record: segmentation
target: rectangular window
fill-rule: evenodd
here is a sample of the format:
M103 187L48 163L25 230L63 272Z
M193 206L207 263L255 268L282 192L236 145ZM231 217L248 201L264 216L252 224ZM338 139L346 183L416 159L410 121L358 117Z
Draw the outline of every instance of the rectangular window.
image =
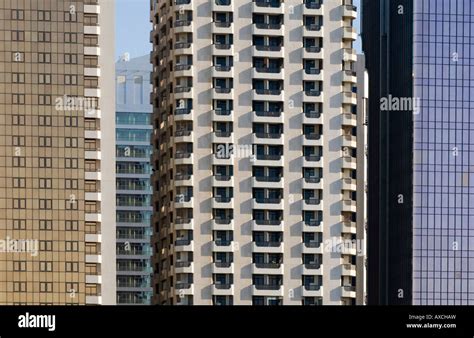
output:
M24 105L25 103L25 95L23 94L12 94L12 104L20 105Z
M24 41L24 31L13 30L15 31L11 31L11 40L14 41Z
M78 62L77 54L64 54L64 63L67 64L77 64Z
M13 208L16 209L26 209L26 199L16 198L17 199L13 199Z
M13 187L16 188L25 188L26 186L26 179L24 178L13 178Z
M24 62L24 53L20 52L12 52L12 62Z
M24 20L24 12L23 10L13 9L11 12L11 20Z
M78 210L78 201L72 198L71 198L65 201L65 209L68 210Z
M67 22L77 22L77 14L75 13L68 12L64 12L64 21Z
M12 166L15 167L25 167L26 165L26 158L24 157L13 157L12 162Z
M52 220L40 220L39 223L39 230L52 230Z
M41 126L50 126L52 125L52 121L51 116L45 115L40 115L38 118L38 124Z
M65 268L66 272L78 272L79 270L79 266L78 262L65 262Z
M67 116L65 117L65 121L64 123L66 127L77 127L78 125L78 118L76 117Z
M68 252L77 252L79 249L79 245L77 241L66 241L65 244L65 251Z
M27 266L26 261L13 261L13 270L16 271L25 271L27 270Z
M78 167L78 159L74 158L65 158L65 168L68 169L77 169Z
M51 53L38 53L38 63L51 63Z
M25 282L13 282L13 292L26 292L27 290L27 283Z
M12 124L15 125L25 125L25 115L12 115Z
M42 240L40 241L39 242L39 250L42 251L52 251L53 249L53 243L52 241L48 241Z
M42 168L51 168L52 166L52 158L47 157L43 157L39 158L39 167Z
M49 95L38 95L38 104L41 105L51 105L51 96Z
M53 283L51 282L40 282L40 292L43 293L49 293L53 292Z
M39 270L42 272L51 272L52 270L53 263L50 261L40 261L39 268L40 266Z
M39 10L38 13L38 21L50 21L51 19L51 12L49 11Z
M52 200L50 199L40 199L39 202L39 209L42 210L51 210L52 208Z
M78 231L78 221L74 221L68 220L66 221L65 222L65 230L68 231Z
M51 42L51 33L49 32L38 32L38 42Z
M38 83L41 84L51 84L51 74L38 74Z
M48 178L40 178L39 181L39 188L42 189L51 189L52 187L52 179Z
M77 75L65 75L65 79L64 81L66 85L77 85Z
M23 136L13 136L12 139L12 145L15 146L25 146L25 137Z
M79 290L79 284L76 282L66 282L65 285L65 289L67 293L77 293Z
M13 219L13 229L16 230L25 230L26 228L26 220L15 219L14 221Z
M12 76L12 82L15 83L25 83L25 73L13 73Z
M76 190L78 189L78 180L76 179L65 179L65 189L69 189Z
M52 145L52 138L48 136L47 137L43 136L40 136L39 139L39 146L42 147L51 147Z
M68 148L77 148L78 146L78 138L65 137L65 147Z
M65 33L64 38L64 42L67 43L77 43L77 34L75 33Z

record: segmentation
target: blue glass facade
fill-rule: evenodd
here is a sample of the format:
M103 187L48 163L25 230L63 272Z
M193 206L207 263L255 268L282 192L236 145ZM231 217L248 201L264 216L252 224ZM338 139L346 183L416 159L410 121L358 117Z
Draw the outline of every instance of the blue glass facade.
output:
M116 167L117 177L116 181L117 235L117 304L140 305L151 305L152 294L151 281L152 271L151 258L152 252L150 242L152 233L151 224L152 209L151 204L152 191L150 180L151 171L150 158L152 151L150 140L152 129L150 122L152 107L147 103L150 91L149 76L151 69L148 56L116 63L117 81L116 146Z
M414 4L414 96L421 99L419 113L414 115L414 170L413 247L413 304L424 305L474 305L474 112L474 4L472 0L416 0Z

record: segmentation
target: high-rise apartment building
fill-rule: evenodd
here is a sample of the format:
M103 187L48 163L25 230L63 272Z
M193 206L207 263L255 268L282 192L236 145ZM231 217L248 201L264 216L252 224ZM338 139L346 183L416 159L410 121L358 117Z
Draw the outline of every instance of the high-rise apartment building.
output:
M152 186L150 181L151 169L150 159L152 152L150 141L152 130L151 119L152 107L149 101L151 89L150 78L151 68L149 55L130 59L125 55L116 65L116 111L116 172L117 246L117 304L140 305L146 305L151 304L152 293L151 282L152 275L150 242L152 233L151 222L152 208L151 204L152 192Z
M39 305L44 304L115 304L115 228L114 109L115 93L112 84L114 77L114 65L105 59L114 56L114 5L112 1L93 0L77 1L0 1L0 150L0 304L12 305L19 304Z
M364 304L364 250L364 161L363 124L363 114L357 114L357 76L355 72L356 53L352 46L358 35L352 25L357 9L348 1L338 0L322 1L272 0L241 1L231 0L151 0L153 53L153 113L154 250L154 304L242 304L249 305L314 304Z
M366 0L363 4L363 39L370 81L369 120L369 221L368 225L369 247L369 304L457 305L474 305L474 257L472 251L472 241L474 214L472 207L473 189L473 156L472 87L470 79L473 66L474 33L472 26L474 9L472 1L452 0L436 0L372 1Z

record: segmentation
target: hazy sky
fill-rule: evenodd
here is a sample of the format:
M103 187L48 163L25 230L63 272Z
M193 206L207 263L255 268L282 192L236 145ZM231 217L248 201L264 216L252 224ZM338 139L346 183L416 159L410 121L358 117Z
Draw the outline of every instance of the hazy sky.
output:
M150 0L116 0L116 59L125 52L129 52L132 58L151 53L151 45L149 42L149 38L151 27L149 20L149 12ZM354 0L354 5L358 6L358 16L360 19L360 0ZM360 39L355 43L355 47L360 53ZM360 32L359 25L359 20L355 23L358 32Z

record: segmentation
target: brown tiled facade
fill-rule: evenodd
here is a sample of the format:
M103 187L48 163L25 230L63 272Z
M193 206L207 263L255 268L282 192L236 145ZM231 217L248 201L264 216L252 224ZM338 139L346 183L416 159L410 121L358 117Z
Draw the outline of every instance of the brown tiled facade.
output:
M101 122L99 26L100 5L98 0L74 1L50 0L46 1L2 0L0 4L0 243L0 305L19 305L102 304L102 273L101 160ZM28 253L13 247L20 240L30 240Z

